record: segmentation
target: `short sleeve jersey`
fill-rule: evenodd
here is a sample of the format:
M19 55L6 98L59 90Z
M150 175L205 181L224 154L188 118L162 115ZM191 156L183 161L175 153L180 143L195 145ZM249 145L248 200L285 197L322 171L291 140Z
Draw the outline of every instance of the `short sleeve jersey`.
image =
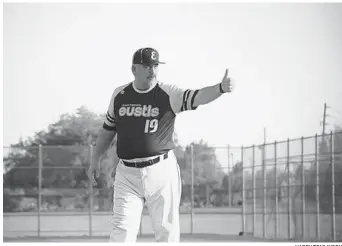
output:
M194 99L199 90L182 89L174 85L158 83L152 88L146 91L141 91L136 88L133 83L130 83L116 88L111 98L103 127L107 130L115 130L117 133L117 153L119 158L124 159L131 159L148 157L162 154L174 148L174 128L175 118L177 114L188 110L195 110L194 103Z

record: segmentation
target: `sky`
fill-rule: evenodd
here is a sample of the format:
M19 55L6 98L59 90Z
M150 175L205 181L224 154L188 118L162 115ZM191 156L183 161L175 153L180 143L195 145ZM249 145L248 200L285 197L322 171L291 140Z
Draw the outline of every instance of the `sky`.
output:
M224 95L210 104L198 107L196 111L182 113L177 116L175 127L180 143L184 145L202 139L212 146L244 146L263 143L265 126L267 142L278 141L321 133L324 102L328 105L327 132L333 123L342 125L342 4L296 3L253 4L215 3L123 3L29 4L3 4L3 146L17 143L20 137L26 138L56 122L63 113L74 113L82 104L96 113L105 113L114 88L132 81L131 64L133 53L141 47L154 47L159 51L161 60L167 62L159 68L159 80L165 83L174 84L183 88L196 89L219 83L227 67L235 86L233 93Z

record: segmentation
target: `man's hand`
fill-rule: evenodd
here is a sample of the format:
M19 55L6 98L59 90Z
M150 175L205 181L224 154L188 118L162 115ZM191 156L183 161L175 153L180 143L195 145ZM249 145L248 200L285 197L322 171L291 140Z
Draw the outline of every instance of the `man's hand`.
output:
M225 74L221 82L221 88L223 91L224 92L230 92L228 93L232 92L233 88L232 82L230 78L229 76L228 78L228 69L226 69Z
M87 172L89 180L92 180L93 185L97 185L96 178L97 180L100 176L100 166L99 164L94 162L93 160L89 167L88 172Z
M204 105L213 101L218 98L224 93L228 92L232 92L233 88L233 84L231 80L232 79L228 77L228 69L226 69L225 74L221 82L214 85L213 86L209 86L199 89L198 94L195 96L193 106L196 107L200 105Z

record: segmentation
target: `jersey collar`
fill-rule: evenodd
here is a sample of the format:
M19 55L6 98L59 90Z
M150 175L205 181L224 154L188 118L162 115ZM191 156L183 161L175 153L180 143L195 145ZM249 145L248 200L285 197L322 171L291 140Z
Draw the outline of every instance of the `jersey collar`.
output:
M152 87L147 90L139 90L135 85L133 80L132 84L133 88L137 93L143 93L141 94L146 93L148 93L149 92L156 87L159 82L158 80Z

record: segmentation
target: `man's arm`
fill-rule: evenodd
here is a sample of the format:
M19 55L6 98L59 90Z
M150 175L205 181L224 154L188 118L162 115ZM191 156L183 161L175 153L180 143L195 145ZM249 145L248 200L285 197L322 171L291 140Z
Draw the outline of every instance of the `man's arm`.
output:
M116 134L116 131L115 127L111 127L106 124L106 121L103 125L103 127L99 130L99 134L96 143L95 149L93 153L90 165L88 171L88 178L93 180L93 184L96 185L96 181L94 178L94 173L96 178L100 178L100 159L103 155L108 149ZM108 119L105 120L108 121Z
M216 84L216 85L205 87L199 90L195 98L194 97L194 102L193 106L196 107L197 107L200 105L204 105L209 103L215 100L221 96L222 94L220 91L219 86L220 88L220 84Z
M116 135L116 131L114 130L106 130L105 128L101 127L96 143L92 158L92 162L91 164L96 166L97 164L99 167L99 161L100 159L107 150L108 149L110 144L113 140Z
M160 84L161 88L169 95L170 104L172 109L175 114L179 114L179 113L192 110L196 110L199 105L203 105L213 101L222 95L223 93L232 91L232 86L230 80L228 76L228 70L226 70L225 74L222 80L219 84L212 86L205 87L199 90L186 89L182 89L174 85L168 85Z
M232 91L232 87L230 79L228 76L228 69L227 69L223 78L222 80L223 81L218 84L211 86L205 87L199 90L198 91L197 95L195 96L193 106L196 107L200 105L204 105L209 103L220 97L223 93L230 92Z
M95 176L98 178L100 174L100 159L102 156L107 150L114 138L117 132L114 111L114 104L115 98L118 93L121 90L117 89L112 95L104 121L102 128L99 130L99 134L97 139L95 148L88 171L88 175L89 179L93 179L94 184L96 184L96 181L92 178L95 178L93 177L95 171Z

